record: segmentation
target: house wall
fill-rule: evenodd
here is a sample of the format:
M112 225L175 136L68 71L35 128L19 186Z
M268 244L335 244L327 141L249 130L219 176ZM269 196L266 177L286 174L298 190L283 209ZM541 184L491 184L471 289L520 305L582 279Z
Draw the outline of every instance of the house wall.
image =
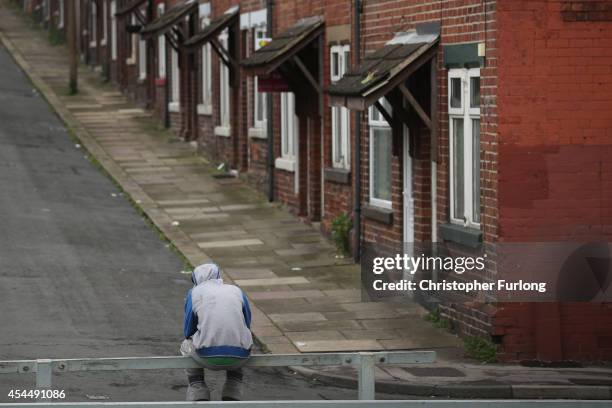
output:
M365 2L362 19L362 40L365 54L372 52L384 45L395 33L412 29L420 22L439 22L441 26L441 39L437 60L437 114L438 134L436 204L437 232L440 225L449 223L449 142L447 89L448 71L444 65L443 46L452 44L473 43L486 43L485 65L481 70L481 214L482 220L480 228L485 243L495 242L497 235L496 151L497 147L497 49L496 0L447 0L433 3L413 0L380 0ZM376 246L395 248L401 252L403 240L403 148L395 148L391 159L392 177L392 203L391 216L385 212L386 217L370 216L380 211L369 204L370 190L369 135L368 112L364 116L362 139L362 176L364 215L362 220L363 240ZM411 133L418 141L412 161L414 212L414 240L419 243L432 241L431 166L430 132L420 123ZM440 308L443 317L452 320L457 330L464 335L488 336L491 331L490 310L485 304L482 308L471 306L467 307L443 301ZM426 65L414 75L426 76L429 69Z
M612 153L612 120L609 113L612 102L612 15L601 11L610 1L579 1L543 0L527 1L499 0L498 5L499 57L499 83L498 104L499 126L498 173L498 237L502 242L609 242L612 237L612 191L609 187L612 171L609 158ZM560 303L549 305L508 305L497 313L495 333L503 338L502 351L505 358L513 360L527 358L551 359L608 360L612 357L612 305L608 303Z

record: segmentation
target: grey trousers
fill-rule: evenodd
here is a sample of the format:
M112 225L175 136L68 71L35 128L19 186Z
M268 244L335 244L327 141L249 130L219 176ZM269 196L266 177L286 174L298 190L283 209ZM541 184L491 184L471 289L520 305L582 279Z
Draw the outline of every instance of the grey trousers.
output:
M199 357L196 352L191 339L187 339L182 342L180 349L181 355L186 356L190 356L200 363L204 367L213 370L226 370L226 380L223 388L222 395L222 400L242 400L243 384L243 375L242 366L247 363L247 359L239 360L236 365L219 367L208 364L206 360ZM188 378L188 386L186 398L187 401L210 401L210 392L205 381L205 372L204 368L197 368L195 369L186 369L185 371Z

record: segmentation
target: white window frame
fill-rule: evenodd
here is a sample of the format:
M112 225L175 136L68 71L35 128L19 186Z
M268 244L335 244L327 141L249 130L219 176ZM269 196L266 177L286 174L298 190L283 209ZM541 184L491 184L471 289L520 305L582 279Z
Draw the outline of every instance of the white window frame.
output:
M169 107L170 111L175 112L180 111L180 81L179 58L178 52L172 48L171 53L171 83L170 102Z
M391 140L392 138L392 128L375 106L371 106L369 110L368 120L369 120L369 170L369 203L374 206L387 209L392 209L392 200L386 200L374 196L374 168L373 164L375 160L374 147L375 129L385 129L391 131ZM388 113L392 113L391 107L384 97L378 101L388 110ZM391 166L391 157L389 157L389 166ZM391 190L393 186L391 181Z
M65 0L59 0L59 4L58 11L59 14L58 19L58 28L60 28L60 29L64 27L64 17L65 3L64 5Z
M211 63L212 55L210 43L205 43L201 49L201 64L202 86L201 92L202 94L202 101L197 108L199 114L203 114L210 115L212 112L212 78L211 71L212 67ZM202 18L201 23L201 27L204 28L211 23L210 22L209 18Z
M230 129L231 125L231 113L230 108L231 91L229 81L230 77L229 69L222 60L223 59L219 58L219 124L218 129L215 133L221 136L229 136L227 129ZM218 37L220 45L226 50L228 50L228 32L226 28Z
M90 8L90 23L91 21L89 33L91 34L90 36L90 40L89 44L90 48L93 48L97 47L97 4L94 2L92 2Z
M259 129L266 130L267 118L266 103L267 93L260 93L258 90L258 77L254 76L253 79L253 127ZM254 49L255 51L261 48L260 40L266 38L266 25L259 25L253 28ZM261 99L262 103L259 103L259 94L261 94ZM263 119L259 120L257 119L260 114Z
M126 64L131 65L135 65L137 62L137 50L138 38L138 34L134 33L133 32L130 36L131 46L131 54L129 58L127 59ZM135 15L132 12L131 19L131 23L132 25L136 25L137 23Z
M108 11L108 5L106 1L105 0L102 4L102 11L103 15L102 17L103 23L103 27L101 43L102 46L106 46L107 42L108 34L108 21L107 17Z
M112 0L110 5L111 21L111 36L112 34L111 43L111 58L114 62L117 58L117 22L115 14L117 10L117 0Z
M166 79L166 57L167 59L166 50L166 39L164 34L158 36L157 42L158 62L158 67L157 72L158 78L162 79ZM161 3L157 5L157 18L164 14L165 10L165 4Z
M334 106L331 109L332 151L332 166L336 168L349 169L350 165L350 112L346 107ZM332 83L340 80L346 74L346 70L350 62L347 58L350 58L350 45L335 45L330 48L330 75ZM337 59L333 58L337 55Z
M449 127L449 174L450 196L450 219L451 223L458 224L469 227L480 228L480 223L475 220L473 216L474 205L473 194L474 183L473 182L473 170L474 160L480 160L480 157L475 158L473 153L474 149L473 130L472 122L475 120L480 120L480 107L476 108L472 108L470 103L471 93L471 78L480 77L480 69L477 68L473 69L450 69L448 73L448 97ZM454 138L455 140L453 121L456 119L463 119L463 153L464 161L463 166L464 180L463 184L464 192L464 218L459 218L455 217L455 210L454 163L455 159ZM453 79L459 79L461 82L461 106L458 108L451 107L451 99L452 95L451 88Z
M139 80L144 81L147 76L147 58L146 53L147 49L146 45L146 41L139 35L139 40L138 44L139 44L138 56L139 60Z
M295 112L295 95L290 92L284 92L280 94L281 102L281 121L280 125L281 135L281 156L275 160L275 167L290 172L295 172L297 168L298 134L299 124L298 118ZM296 192L297 190L297 182L296 184Z

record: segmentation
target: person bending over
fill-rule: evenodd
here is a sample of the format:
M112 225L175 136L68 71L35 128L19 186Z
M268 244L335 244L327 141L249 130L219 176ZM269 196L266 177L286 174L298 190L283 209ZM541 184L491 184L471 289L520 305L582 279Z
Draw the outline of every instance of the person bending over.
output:
M250 356L252 346L251 319L251 312L247 298L237 286L222 283L220 268L215 264L209 263L198 266L192 273L193 288L189 290L185 301L184 334L185 340L181 343L180 351L183 356L191 356L204 367L214 370L226 370L226 380L222 394L222 400L227 401L242 400L243 373L241 368L247 361ZM210 392L205 382L204 368L186 370L188 378L187 401L210 401Z

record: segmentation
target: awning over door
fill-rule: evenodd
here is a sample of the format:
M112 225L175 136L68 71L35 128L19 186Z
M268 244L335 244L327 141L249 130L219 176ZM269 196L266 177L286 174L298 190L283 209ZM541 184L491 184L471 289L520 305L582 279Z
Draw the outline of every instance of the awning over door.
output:
M186 41L185 46L190 48L201 46L208 42L215 40L218 35L225 29L233 25L239 21L239 7L236 6L229 9L223 14L213 19L210 24L203 28L202 30Z
M271 42L256 51L248 58L240 62L250 75L264 75L268 74L293 57L299 52L322 34L324 29L324 21L319 17L310 17L299 21L291 27L273 38Z
M330 103L335 106L343 106L355 110L364 110L392 91L397 87L404 88L404 83L413 73L436 55L439 38L439 24L424 24L411 31L396 34L394 38L388 42L381 48L365 57L361 65L354 70L346 74L343 78L329 86Z
M161 35L171 31L174 26L180 24L190 14L198 11L198 2L190 2L188 3L178 4L170 9L162 15L145 26L143 28L140 34L144 37L150 37L156 35ZM183 38L184 41L187 38Z

